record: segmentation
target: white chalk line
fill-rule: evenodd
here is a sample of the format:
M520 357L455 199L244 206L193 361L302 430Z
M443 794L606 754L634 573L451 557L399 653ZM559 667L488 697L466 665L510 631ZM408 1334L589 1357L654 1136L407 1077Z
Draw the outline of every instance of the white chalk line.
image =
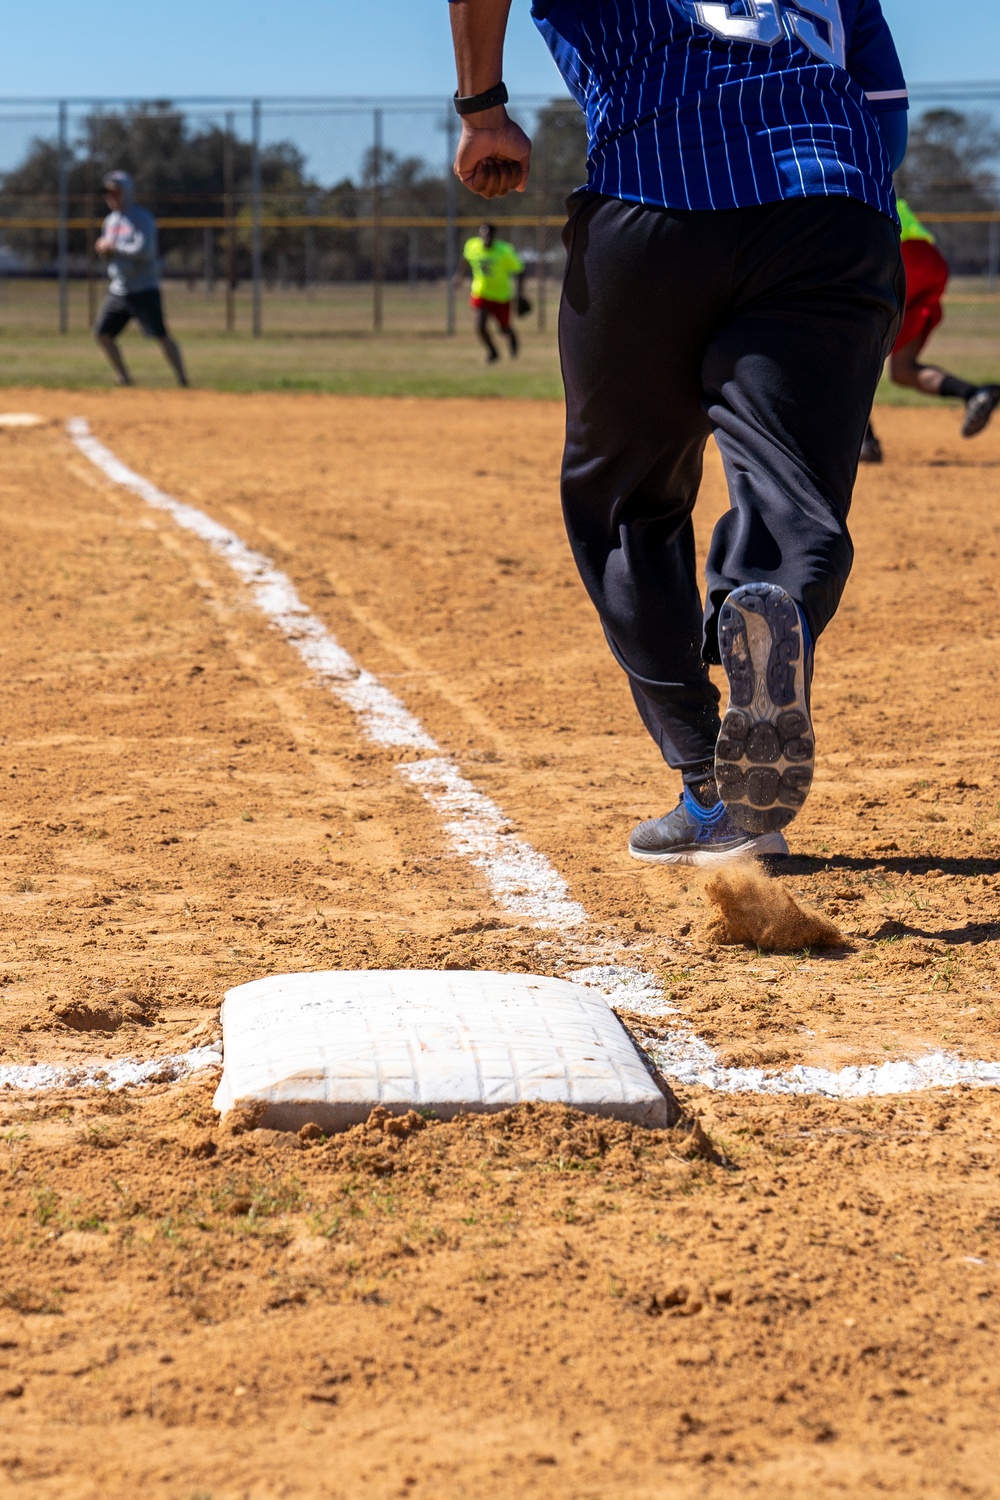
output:
M457 766L398 699L368 671L360 667L302 601L292 581L265 556L247 547L238 536L199 510L174 499L128 467L92 435L85 420L76 418L67 423L69 435L80 451L112 481L131 491L151 506L170 515L177 525L200 538L250 586L257 608L307 665L356 716L363 732L375 745L429 752L431 759L398 765L397 769L447 821L447 829L456 850L482 870L499 905L513 914L558 930L581 926L588 920L583 907L570 899L567 884L546 859L521 839L501 833L510 823L500 809L463 776Z
M439 813L455 850L481 871L501 908L565 935L560 947L571 964L592 955L581 930L589 919L582 906L570 898L567 884L547 859L525 842L504 831L510 824L500 808L462 775L457 766L402 703L371 674L359 666L301 600L291 580L269 560L200 510L174 499L127 466L93 436L85 419L73 418L67 424L68 434L79 450L109 478L204 541L249 585L259 610L358 719L362 732L375 744L428 752L427 758L403 763L395 768ZM959 1085L1000 1086L1000 1063L968 1061L940 1052L915 1060L833 1070L800 1066L773 1075L756 1068L730 1068L680 1018L669 1038L643 1037L644 1044L667 1079L724 1092L852 1098L905 1093ZM600 990L612 1003L639 1013L662 1015L671 1010L655 977L620 964L589 965L567 973L569 979ZM147 1067L130 1059L101 1068L108 1079L113 1068ZM178 1067L186 1066L196 1052L171 1060ZM0 1067L0 1086L13 1070Z
M566 977L602 991L614 1005L641 1015L679 1015L674 1031L666 1038L636 1029L643 1046L664 1076L679 1084L707 1087L716 1092L822 1096L836 1099L878 1097L967 1085L1000 1088L1000 1062L967 1061L939 1051L915 1060L891 1060L879 1065L849 1066L837 1071L799 1065L781 1073L767 1073L763 1068L729 1068L720 1063L716 1052L688 1026L673 1005L665 1002L661 985L650 975L619 965L599 965L577 970Z
M78 1065L68 1064L26 1064L0 1067L0 1088L8 1090L43 1091L55 1088L104 1088L110 1091L116 1091L132 1085L179 1081L207 1067L222 1065L221 1043L214 1043L185 1053L143 1060L128 1057Z

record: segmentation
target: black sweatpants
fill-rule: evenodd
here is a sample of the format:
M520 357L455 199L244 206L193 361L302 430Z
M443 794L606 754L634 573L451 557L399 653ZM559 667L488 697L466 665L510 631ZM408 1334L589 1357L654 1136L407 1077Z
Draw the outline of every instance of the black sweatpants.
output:
M562 489L565 520L575 560L646 725L669 765L695 778L712 759L719 726L718 696L705 663L719 661L716 618L731 589L751 581L779 582L802 607L815 640L836 611L854 558L847 520L860 450L880 373L898 325L904 289L898 232L887 218L851 198L813 198L714 212L653 209L584 191L572 197L565 236L568 258L558 332L568 408ZM707 596L703 614L691 517L700 484L705 443L714 432L724 463L732 507L715 528L707 565Z

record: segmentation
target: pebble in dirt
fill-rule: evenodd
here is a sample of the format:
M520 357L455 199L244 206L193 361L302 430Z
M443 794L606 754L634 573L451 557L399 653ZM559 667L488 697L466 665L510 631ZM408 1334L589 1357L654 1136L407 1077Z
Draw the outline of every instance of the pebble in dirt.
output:
M666 1127L679 1113L675 1102L652 1076L626 1031L602 998L566 981L536 976L474 971L364 970L277 975L238 986L227 993L222 1012L225 1066L214 1104L224 1114L238 1106L265 1106L259 1124L291 1130L312 1123L330 1132L363 1122L378 1105L399 1113L415 1107L442 1119L470 1111L493 1112L527 1101L559 1103L653 1127Z

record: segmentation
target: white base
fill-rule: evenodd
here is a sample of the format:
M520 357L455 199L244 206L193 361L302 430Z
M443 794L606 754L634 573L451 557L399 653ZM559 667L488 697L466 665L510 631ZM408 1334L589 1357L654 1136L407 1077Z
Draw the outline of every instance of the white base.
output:
M31 427L45 424L47 419L34 413L14 412L0 413L0 427L10 428L21 427Z
M222 1010L224 1070L214 1103L223 1114L238 1105L261 1101L268 1105L260 1124L290 1130L313 1121L329 1133L364 1121L376 1105L400 1113L417 1108L438 1119L461 1113L499 1111L528 1100L565 1103L585 1111L660 1128L669 1124L670 1103L649 1072L635 1045L601 996L566 981L527 975L472 971L332 971L276 976L242 985L227 992Z

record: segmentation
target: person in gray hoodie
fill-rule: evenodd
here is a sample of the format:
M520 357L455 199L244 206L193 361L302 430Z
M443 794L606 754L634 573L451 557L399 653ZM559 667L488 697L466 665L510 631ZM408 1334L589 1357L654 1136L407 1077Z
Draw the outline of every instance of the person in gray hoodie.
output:
M151 213L135 204L133 179L128 172L117 170L106 175L102 185L110 212L104 220L95 248L98 255L108 260L109 287L94 330L94 336L112 364L118 385L134 384L116 340L133 317L137 320L146 335L158 341L181 386L188 386L188 381L180 348L169 333L164 320L159 282L157 225Z

